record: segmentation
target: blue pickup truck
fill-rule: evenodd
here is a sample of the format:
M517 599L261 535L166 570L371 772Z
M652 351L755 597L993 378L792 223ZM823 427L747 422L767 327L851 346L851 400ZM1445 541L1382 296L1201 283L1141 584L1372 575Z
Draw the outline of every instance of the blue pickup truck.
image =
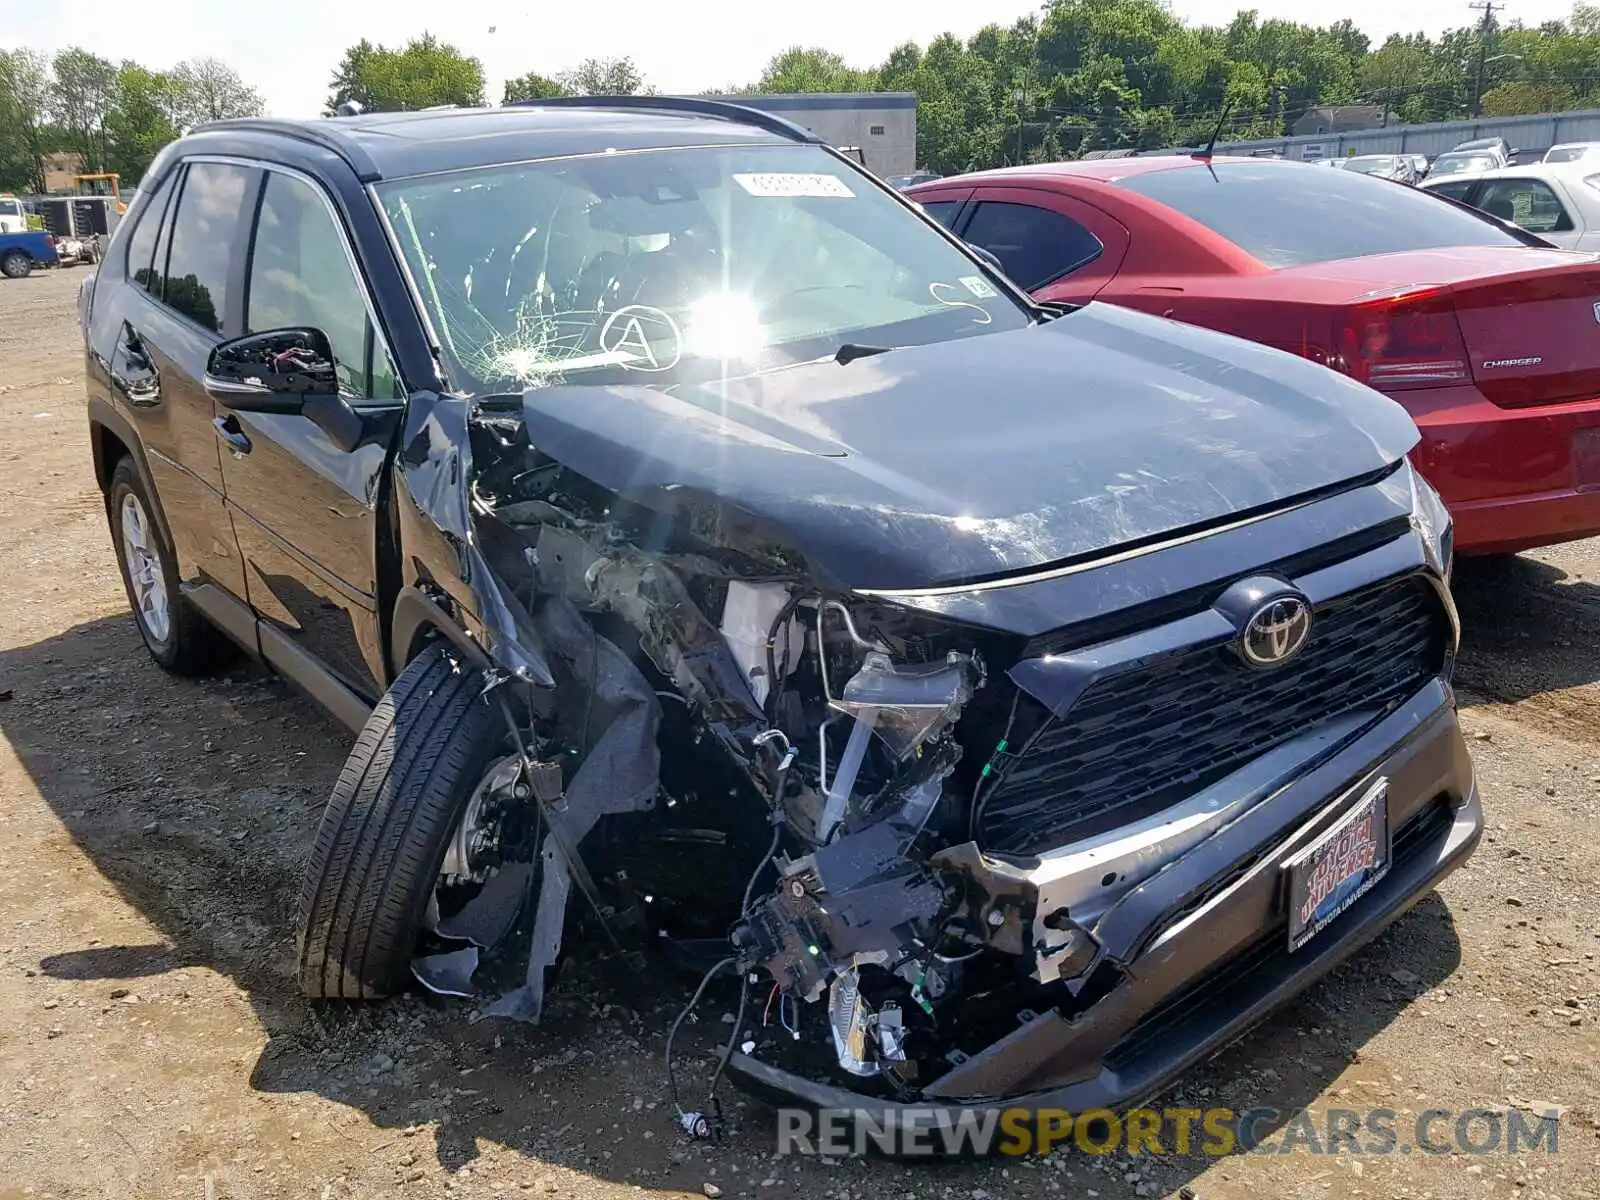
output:
M24 232L20 233L0 233L0 275L13 279L25 278L36 267L57 266L58 257L52 236L43 232Z

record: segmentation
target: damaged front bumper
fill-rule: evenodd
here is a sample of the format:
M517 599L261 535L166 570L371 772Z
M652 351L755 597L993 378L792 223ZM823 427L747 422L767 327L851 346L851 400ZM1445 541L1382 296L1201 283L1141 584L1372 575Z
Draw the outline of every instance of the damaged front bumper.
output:
M942 1074L913 1102L873 1098L803 1077L763 1060L760 1052L734 1055L727 1072L742 1086L777 1105L848 1111L878 1124L938 1119L938 1113L1003 1106L1080 1112L1102 1108L1118 1111L1149 1097L1267 1016L1383 930L1470 856L1482 832L1482 814L1468 756L1446 684L1435 682L1336 752L1320 759L1110 907L1090 928L1099 943L1122 961L1121 979L1112 990L1071 1020L1054 1011L1026 1015L1015 1031ZM1388 782L1391 867L1379 882L1310 942L1292 953L1287 946L1285 862L1341 819L1380 777Z
M419 960L416 973L433 988L473 996L480 947L501 958L501 898L536 897L521 984L488 1011L537 1020L574 896L613 944L625 930L655 934L670 952L716 944L717 971L735 964L762 1014L757 1028L731 1030L726 1074L779 1102L874 1113L1011 1104L1079 1109L1122 1105L1160 1088L1351 952L1472 852L1481 822L1448 682L1459 627L1449 596L1449 519L1407 467L1325 500L1150 552L983 587L883 595L824 583L758 522L691 505L674 518L616 497L534 448L516 417L488 409L472 427L479 470L423 450L465 438L414 436L407 486L442 534L431 577L407 581L466 607L454 587L466 580L477 619L464 625L495 665L485 676L515 735L519 771L496 803L534 833L464 840L447 887L481 889L463 904L443 904L428 931L461 948ZM1282 604L1301 615L1300 640L1271 663L1250 660L1251 628ZM1344 865L1353 829L1383 868L1320 872L1331 831ZM1289 931L1290 890L1308 887L1318 867L1312 938Z

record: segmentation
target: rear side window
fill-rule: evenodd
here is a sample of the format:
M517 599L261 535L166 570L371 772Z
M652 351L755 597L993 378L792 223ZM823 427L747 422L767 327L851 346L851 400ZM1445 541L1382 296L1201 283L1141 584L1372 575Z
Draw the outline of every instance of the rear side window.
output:
M927 213L947 229L952 228L961 207L961 201L931 201L921 204Z
M1549 185L1538 179L1497 179L1484 182L1475 206L1500 220L1509 222L1536 234L1571 231L1573 224L1561 201Z
M156 244L174 182L181 172L174 169L166 178L143 206L137 224L133 229L127 243L127 275L132 282L159 295L159 286L152 286L154 278L153 258Z
M1320 172L1284 164L1220 163L1209 170L1200 165L1149 171L1123 179L1121 185L1170 207L1218 233L1269 267L1279 268L1396 252L1464 246L1519 246L1531 244L1471 212L1444 205L1414 189L1347 171Z
M1034 290L1096 259L1104 248L1088 229L1060 213L1030 205L1000 202L980 202L964 233L966 240L990 251L1000 260L1008 276L1026 290Z
M189 165L173 224L164 297L167 305L208 330L223 334L228 307L228 277L234 249L245 232L245 197L254 172L246 168L220 163L196 162Z

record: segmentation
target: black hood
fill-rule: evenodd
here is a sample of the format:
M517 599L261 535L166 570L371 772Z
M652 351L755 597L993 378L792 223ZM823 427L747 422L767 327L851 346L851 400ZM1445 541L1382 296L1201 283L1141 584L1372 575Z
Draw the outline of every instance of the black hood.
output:
M1397 462L1419 439L1410 417L1385 397L1325 368L1260 345L1127 310L1094 304L1041 326L893 351L840 366L830 360L716 384L667 388L558 386L526 392L522 411L531 445L609 489L655 509L674 512L708 503L758 519L832 582L861 589L909 589L1024 571L1203 525L1335 486Z

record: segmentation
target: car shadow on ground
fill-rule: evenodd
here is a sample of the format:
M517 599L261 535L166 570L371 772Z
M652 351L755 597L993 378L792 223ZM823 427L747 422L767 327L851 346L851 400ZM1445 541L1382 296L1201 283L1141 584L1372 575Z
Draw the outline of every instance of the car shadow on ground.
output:
M250 1085L265 1093L311 1093L356 1108L387 1131L437 1123L437 1158L449 1170L474 1162L483 1143L618 1182L698 1191L711 1166L744 1160L752 1171L775 1172L771 1112L724 1089L733 1132L720 1146L686 1145L678 1135L661 1072L662 1038L689 988L668 975L623 986L594 941L580 939L551 992L545 1023L534 1027L477 1019L472 1004L416 995L366 1005L308 1004L294 987L295 896L322 805L348 747L348 738L307 703L247 664L207 681L173 680L150 663L127 617L84 623L44 642L0 652L0 727L46 802L99 872L161 933L159 943L59 948L42 957L41 971L73 981L146 979L180 967L209 967L245 990L268 1039L251 1072ZM1447 906L1430 897L1354 960L1208 1065L1190 1073L1158 1104L1296 1110L1318 1098L1415 996L1451 976L1461 952ZM706 1065L728 1031L717 1015L732 1009L732 995L711 993L699 1026L687 1032L680 1069L702 1089ZM960 1184L1011 1196L1038 1189L996 1163L940 1165L927 1180L935 1188ZM831 1165L807 1162L781 1166L784 1193L819 1195L845 1182ZM1150 1171L1172 1190L1212 1161L1197 1155L1154 1164ZM1095 1171L1088 1180L1107 1199L1136 1194L1119 1176ZM730 1195L753 1188L756 1178L718 1174ZM853 1191L877 1167L850 1175Z
M1600 656L1592 651L1600 642L1600 586L1574 577L1558 566L1527 556L1457 561L1452 588L1464 630L1456 677L1463 709L1483 704L1533 702L1528 712L1534 724L1543 722L1555 732L1569 732L1572 721L1600 729L1600 708L1593 693L1572 691L1600 685Z

